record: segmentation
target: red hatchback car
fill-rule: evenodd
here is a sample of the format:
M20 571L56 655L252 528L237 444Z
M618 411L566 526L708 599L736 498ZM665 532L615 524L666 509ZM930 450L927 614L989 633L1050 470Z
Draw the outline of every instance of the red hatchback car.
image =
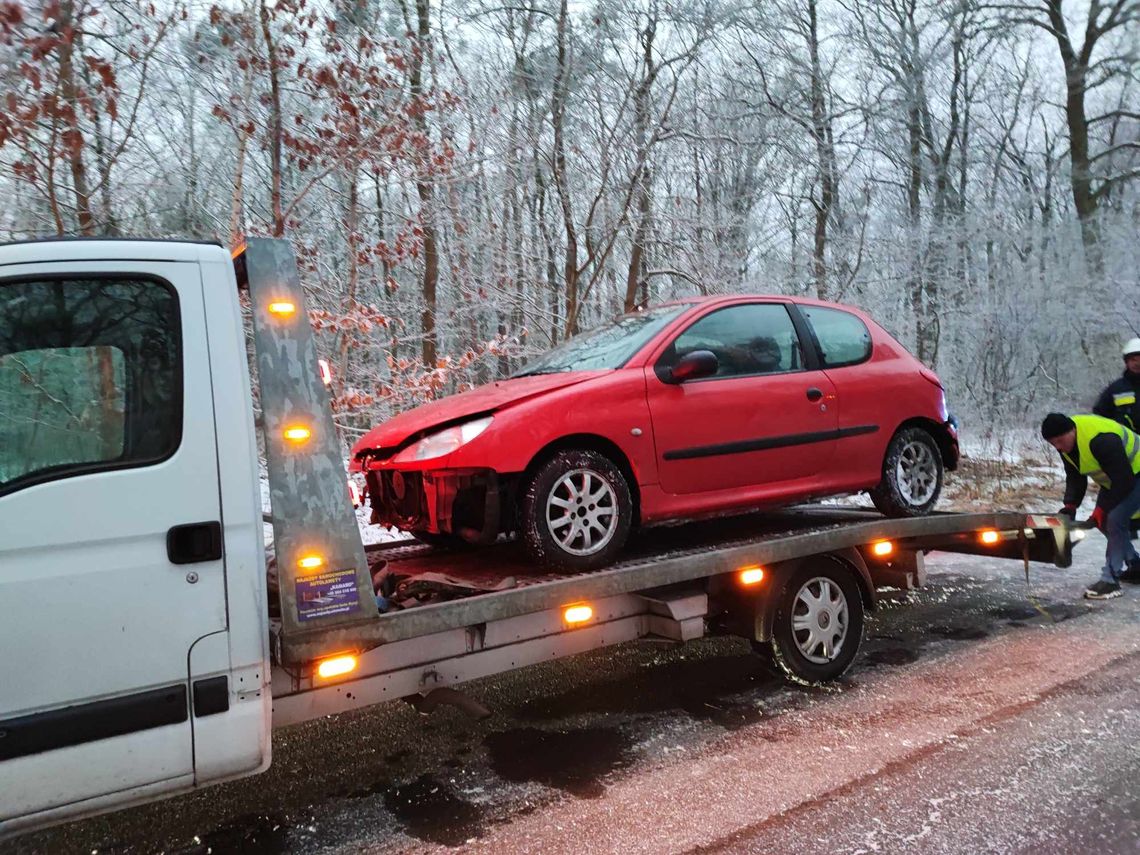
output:
M591 569L611 562L635 526L787 504L813 498L868 491L878 509L889 516L923 515L934 508L945 471L957 468L958 444L939 379L867 316L856 309L805 299L753 295L684 300L625 316L610 325L572 339L536 359L514 377L417 407L374 428L354 445L352 466L365 472L373 522L408 530L424 542L492 542L500 533L518 531L533 556L542 563L569 569Z

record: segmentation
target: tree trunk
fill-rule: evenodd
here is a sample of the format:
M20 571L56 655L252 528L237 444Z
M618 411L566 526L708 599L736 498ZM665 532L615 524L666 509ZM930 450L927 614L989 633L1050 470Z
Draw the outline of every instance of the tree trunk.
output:
M437 237L434 221L434 189L431 177L431 159L429 153L420 165L415 182L419 200L424 264L422 287L423 310L421 316L422 347L421 357L424 367L430 370L435 368L438 360L437 297L439 266ZM413 106L415 127L426 139L429 133L422 105L424 98L424 67L431 45L429 0L416 0L417 26L417 42L410 64L410 85L412 98L417 103Z
M271 187L270 200L273 237L282 237L285 233L284 206L282 195L282 149L283 143L282 112L280 86L280 68L278 62L277 49L272 30L267 0L261 0L259 7L260 23L266 46L266 55L270 80L270 97L269 140L271 171Z
M838 170L831 125L831 118L824 87L823 74L819 56L819 44L816 0L808 0L809 29L808 35L811 75L812 136L815 142L818 164L820 193L818 202L814 202L815 212L815 222L813 252L813 273L818 299L829 299L827 260L828 227L834 216L838 194Z
M67 127L62 139L67 154L75 199L76 214L80 233L88 237L95 234L95 222L90 203L90 192L83 152L86 144L80 122L81 109L74 60L75 49L79 40L78 29L80 25L75 19L74 0L62 0L59 13L58 27L61 37L58 54L59 66L60 94L67 105Z
M358 245L359 221L359 201L357 181L358 175L355 167L348 170L348 201L344 223L346 234L348 261L348 276L347 287L342 309L346 317L353 314L357 311L359 278ZM351 329L347 325L340 330L338 346L338 375L336 379L336 388L338 396L345 396L349 371L349 354L352 336Z
M627 275L624 309L627 313L633 311L638 301L638 286L644 281L646 248L645 244L651 217L651 175L649 167L649 113L653 82L656 76L653 48L656 30L656 9L652 7L646 25L639 36L643 51L644 72L642 79L634 94L634 118L637 143L637 161L640 166L635 176L637 221L635 226Z
M569 70L568 27L568 0L561 0L557 26L557 64L553 84L551 116L553 129L553 170L556 188L561 208L565 235L565 245L563 259L563 276L566 304L565 336L570 337L578 332L579 297L578 282L578 242L570 193L565 148L564 129Z

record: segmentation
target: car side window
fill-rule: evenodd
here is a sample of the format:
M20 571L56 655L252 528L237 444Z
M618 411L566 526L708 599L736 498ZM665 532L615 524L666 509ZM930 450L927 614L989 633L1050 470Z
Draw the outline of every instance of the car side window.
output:
M37 482L105 469L115 469L157 462L173 454L181 441L182 419L181 339L178 297L170 285L152 280L108 279L54 279L0 282L0 495Z
M801 311L812 329L820 348L823 368L836 368L861 363L870 358L872 351L872 340L868 328L860 318L844 310L815 306L800 306Z
M662 357L661 364L669 368L686 354L699 350L709 350L717 356L719 366L716 377L724 377L769 374L801 370L803 366L802 352L799 339L787 309L782 303L737 305L718 310L697 320L677 337Z

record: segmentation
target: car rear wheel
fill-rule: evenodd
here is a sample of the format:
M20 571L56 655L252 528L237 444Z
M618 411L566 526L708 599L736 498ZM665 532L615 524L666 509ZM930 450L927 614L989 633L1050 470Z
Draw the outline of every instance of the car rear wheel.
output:
M630 488L620 469L608 458L598 452L587 450L566 450L556 454L537 469L524 489L521 501L521 519L524 539L529 552L540 564L572 570L588 570L608 565L624 546L631 528L633 508Z
M873 503L878 510L888 517L908 517L921 516L931 512L938 499L943 485L944 469L941 453L933 436L922 428L908 428L899 432L893 437L885 455L881 483L870 492Z

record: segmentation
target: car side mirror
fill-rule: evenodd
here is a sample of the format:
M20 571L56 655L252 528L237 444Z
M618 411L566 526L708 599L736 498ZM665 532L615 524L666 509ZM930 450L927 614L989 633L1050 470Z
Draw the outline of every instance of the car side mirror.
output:
M666 381L673 384L678 384L715 375L719 368L719 360L713 352L706 350L695 350L682 357L668 373Z

